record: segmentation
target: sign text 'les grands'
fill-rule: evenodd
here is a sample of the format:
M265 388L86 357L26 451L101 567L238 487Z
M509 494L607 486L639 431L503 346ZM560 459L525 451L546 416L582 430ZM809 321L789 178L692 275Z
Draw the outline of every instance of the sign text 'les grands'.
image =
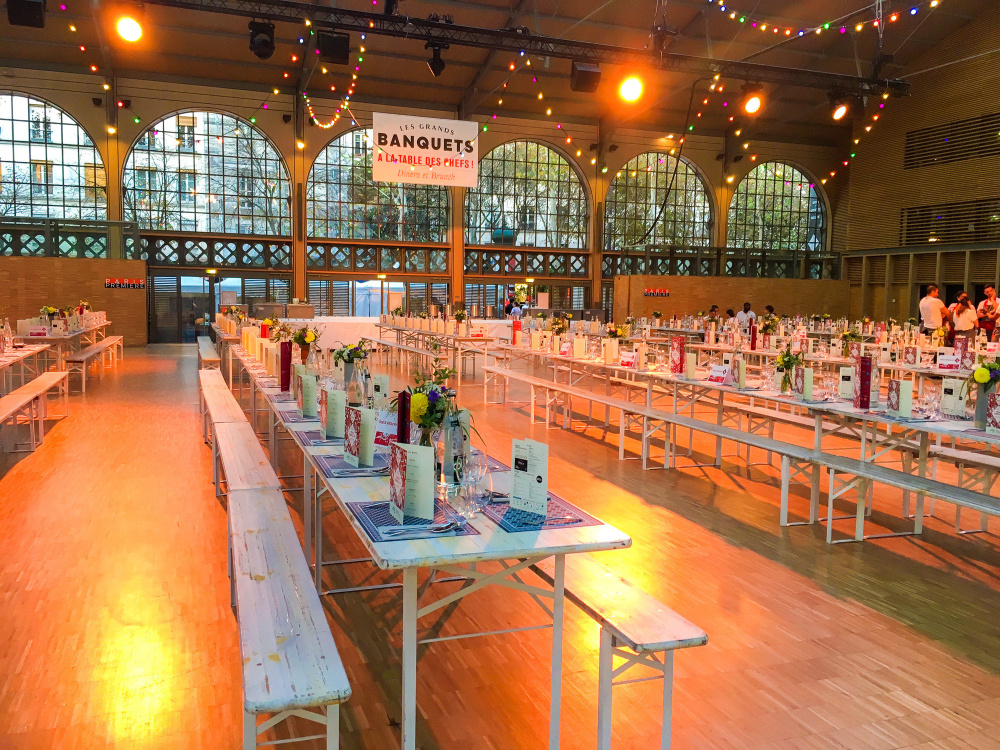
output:
M476 187L478 183L478 124L474 122L374 113L372 145L373 180L378 182L464 186Z

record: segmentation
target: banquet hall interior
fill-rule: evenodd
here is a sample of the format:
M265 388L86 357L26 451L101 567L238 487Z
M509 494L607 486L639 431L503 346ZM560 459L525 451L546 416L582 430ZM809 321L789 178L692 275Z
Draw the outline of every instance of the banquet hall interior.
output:
M334 750L721 749L1000 750L1000 181L1000 105L994 97L1000 49L1000 2L974 0L6 0L0 45L0 750L295 748Z

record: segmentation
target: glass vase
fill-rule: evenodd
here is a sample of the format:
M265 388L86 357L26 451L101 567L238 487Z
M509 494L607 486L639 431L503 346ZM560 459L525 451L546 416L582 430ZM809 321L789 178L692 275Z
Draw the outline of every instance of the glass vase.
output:
M975 429L985 430L987 423L989 395L986 384L977 383L974 423Z

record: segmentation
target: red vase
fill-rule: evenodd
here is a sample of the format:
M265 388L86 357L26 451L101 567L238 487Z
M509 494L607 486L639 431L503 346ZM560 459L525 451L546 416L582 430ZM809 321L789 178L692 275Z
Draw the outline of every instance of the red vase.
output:
M280 390L286 392L290 390L290 380L292 360L292 342L280 342Z

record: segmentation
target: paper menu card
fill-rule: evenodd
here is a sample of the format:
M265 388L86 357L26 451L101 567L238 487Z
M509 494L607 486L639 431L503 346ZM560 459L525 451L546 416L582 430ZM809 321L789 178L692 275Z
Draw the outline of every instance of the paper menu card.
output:
M670 373L674 375L679 375L684 372L685 362L685 337L679 336L675 336L670 339L669 361L670 365Z
M372 466L374 462L375 435L377 414L374 410L365 408L347 407L345 414L344 439L344 461L353 466Z
M619 348L619 341L615 338L606 338L601 340L603 351L603 357L605 364L613 364L618 360Z
M940 410L943 414L954 417L964 418L966 415L966 401L967 395L964 380L955 378L944 378L942 382Z
M390 468L390 494L389 511L394 520L401 524L406 517L432 522L434 518L434 499L435 493L434 470L434 447L428 446L410 445L396 442L391 445Z
M971 370L975 368L977 356L975 347L968 337L964 336L956 336L954 344L954 355L959 359L959 368L963 370Z
M798 366L793 369L793 391L797 399L801 401L813 401L813 368Z
M853 401L855 392L854 386L855 374L855 367L840 367L840 379L838 389L838 397L842 400Z
M542 335L538 332L532 331L530 335L530 350L536 351L540 350L542 345Z
M921 348L918 346L905 346L903 353L903 364L909 366L915 366L921 364Z
M372 376L373 390L373 403L372 408L379 410L386 408L389 400L389 376L386 374L376 374Z
M576 359L583 359L586 355L586 348L587 346L586 339L578 335L572 342L573 349L572 356Z
M887 401L887 414L892 417L908 419L912 417L912 406L913 384L911 380L890 379L887 385L888 392Z
M685 355L685 360L684 377L689 380L694 380L696 376L697 356L697 352L687 352Z
M512 451L511 492L510 508L543 516L547 516L548 492L548 445L528 439L522 440L514 439Z
M745 359L741 358L734 365L730 365L733 370L734 378L736 384L739 389L745 389L746 387L747 364Z
M856 362L861 358L863 350L862 342L849 342L848 344L849 358Z
M301 375L305 374L305 369L304 365L300 363L297 363L292 365L291 389L293 397L294 395L298 401L298 383Z
M987 433L991 435L1000 435L1000 394L994 390L987 394L988 399L986 429Z
M298 407L304 417L317 417L317 379L315 375L304 373L296 376L298 382L296 399Z
M320 396L319 408L321 425L326 438L343 438L346 415L346 391L324 388Z

